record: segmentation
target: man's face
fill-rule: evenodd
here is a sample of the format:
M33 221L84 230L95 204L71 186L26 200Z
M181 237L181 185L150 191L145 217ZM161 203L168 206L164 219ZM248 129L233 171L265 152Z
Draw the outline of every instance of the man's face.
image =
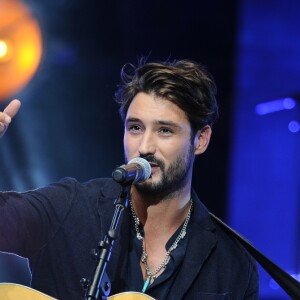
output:
M161 194L168 194L190 185L194 156L193 145L191 142L191 129L190 124L184 112L178 106L167 100L159 98L155 98L152 94L138 93L134 98L129 107L126 118L125 123L124 144L125 156L128 161L135 157L142 157L149 161L152 173L150 178L144 182L136 185L137 189L148 193Z

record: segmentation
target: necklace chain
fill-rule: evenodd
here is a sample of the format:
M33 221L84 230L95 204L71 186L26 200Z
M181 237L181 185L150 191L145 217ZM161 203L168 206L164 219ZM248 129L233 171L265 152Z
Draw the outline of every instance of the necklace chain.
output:
M141 262L144 264L146 272L147 278L147 282L154 281L157 277L160 271L166 267L170 259L170 255L172 251L176 249L180 240L184 238L186 235L186 230L191 214L193 205L192 198L190 201L191 204L188 213L181 230L179 234L174 242L167 251L167 252L162 262L155 270L151 271L150 270L147 260L148 255L145 248L144 243L144 238L141 233L139 228L140 224L140 220L139 219L135 213L132 202L133 201L129 200L132 214L134 221L134 225L137 239L141 241L142 245L142 255Z

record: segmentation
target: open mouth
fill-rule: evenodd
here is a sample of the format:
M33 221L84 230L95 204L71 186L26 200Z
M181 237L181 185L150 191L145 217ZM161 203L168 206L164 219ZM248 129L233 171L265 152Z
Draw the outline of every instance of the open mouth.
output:
M159 165L155 163L151 162L149 162L152 169L153 168L159 167Z
M151 163L150 161L151 171L151 175L157 171L159 169L159 165L155 163Z

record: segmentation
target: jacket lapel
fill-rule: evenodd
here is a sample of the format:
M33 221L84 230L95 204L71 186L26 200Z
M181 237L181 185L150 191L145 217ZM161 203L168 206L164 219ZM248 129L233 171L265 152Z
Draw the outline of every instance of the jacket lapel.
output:
M193 216L191 220L191 232L189 239L186 253L181 267L170 292L169 297L171 299L182 299L191 286L195 278L201 270L204 263L210 255L216 246L217 242L216 238L213 232L215 227L211 221L207 210L197 197L195 193L193 193L194 207Z

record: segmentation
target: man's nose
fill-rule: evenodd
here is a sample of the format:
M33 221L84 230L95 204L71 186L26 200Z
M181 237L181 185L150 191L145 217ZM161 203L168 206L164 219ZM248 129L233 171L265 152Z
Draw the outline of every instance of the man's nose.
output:
M156 145L155 138L152 133L146 132L145 132L140 142L139 149L139 151L140 155L144 156L145 155L154 154L156 150Z

